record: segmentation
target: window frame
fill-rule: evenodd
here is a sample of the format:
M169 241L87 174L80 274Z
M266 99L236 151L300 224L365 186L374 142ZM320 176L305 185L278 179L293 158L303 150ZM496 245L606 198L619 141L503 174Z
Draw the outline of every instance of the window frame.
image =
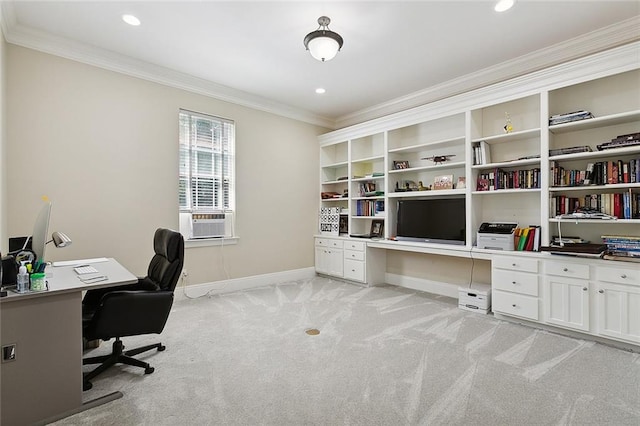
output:
M235 231L233 226L236 204L235 158L236 124L234 120L186 109L180 107L178 117L178 207L180 218L180 230L188 240L189 231L188 226L192 213L224 213L230 222L230 236L192 239L200 243L208 241L235 239ZM207 126L210 126L210 135L207 135ZM202 128L205 132L197 133Z

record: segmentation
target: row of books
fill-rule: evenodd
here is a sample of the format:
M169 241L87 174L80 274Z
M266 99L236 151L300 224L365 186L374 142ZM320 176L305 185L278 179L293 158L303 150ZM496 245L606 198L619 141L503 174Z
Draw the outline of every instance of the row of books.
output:
M640 237L612 235L606 235L601 237L603 241L607 246L607 254L613 256L638 258L640 261Z
M383 214L384 210L384 200L356 200L356 216L374 216Z
M503 189L531 189L540 187L540 168L507 171L497 168L487 173L482 173L478 176L477 183L477 191L489 191Z
M632 193L630 189L627 193L618 193L592 194L579 197L570 197L563 195L552 197L550 200L550 217L566 214L570 214L585 209L593 210L622 219L640 219L640 193Z
M600 150L612 149L616 148L640 145L640 132L630 134L620 135L608 142L602 143L604 144L597 145L597 149Z
M635 183L640 182L640 158L627 161L619 160L615 160L590 163L586 165L585 170L570 169L565 169L557 164L554 160L550 162L550 178L552 186L572 186L595 185L602 185L624 183Z
M540 251L540 242L541 226L530 226L525 228L516 228L514 231L514 250L519 251Z
M474 144L473 150L474 154L474 165L478 165L487 164L491 163L491 154L490 147L486 141L481 141Z
M583 110L573 112L553 115L549 118L549 125L555 125L560 124L592 118L595 118L591 112Z

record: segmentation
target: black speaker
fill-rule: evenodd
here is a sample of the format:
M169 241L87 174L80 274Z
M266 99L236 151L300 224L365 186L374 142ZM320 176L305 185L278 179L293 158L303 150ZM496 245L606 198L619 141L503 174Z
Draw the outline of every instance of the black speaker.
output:
M15 259L12 255L8 255L1 258L2 266L1 270L2 272L2 279L1 277L2 286L15 286L17 283L18 266Z

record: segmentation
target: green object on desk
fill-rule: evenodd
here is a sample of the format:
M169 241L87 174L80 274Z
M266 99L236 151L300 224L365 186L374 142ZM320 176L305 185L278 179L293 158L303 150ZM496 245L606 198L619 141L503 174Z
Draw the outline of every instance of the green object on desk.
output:
M31 283L30 288L32 291L41 291L46 290L46 277L45 273L32 273L30 279L31 279Z

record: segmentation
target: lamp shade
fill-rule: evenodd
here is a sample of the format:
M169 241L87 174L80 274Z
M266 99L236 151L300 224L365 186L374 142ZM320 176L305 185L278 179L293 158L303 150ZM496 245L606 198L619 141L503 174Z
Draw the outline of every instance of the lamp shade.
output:
M66 234L57 231L52 233L52 242L53 240L55 246L59 248L67 247L67 246L71 245L72 241Z
M341 48L343 44L343 40L340 35L328 29L330 20L327 16L322 16L318 19L319 29L308 34L304 39L304 43L305 47L316 60L323 61L328 61L335 57L337 53Z
M333 59L336 55L340 48L339 43L334 39L329 37L323 36L319 36L309 41L307 47L311 55L316 59L322 61L327 61Z

